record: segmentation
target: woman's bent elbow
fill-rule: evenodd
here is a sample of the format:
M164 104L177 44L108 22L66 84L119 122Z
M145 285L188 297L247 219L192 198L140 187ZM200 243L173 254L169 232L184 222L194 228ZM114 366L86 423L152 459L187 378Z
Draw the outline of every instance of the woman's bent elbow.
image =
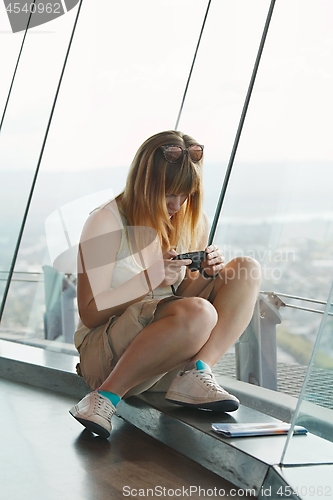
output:
M82 322L87 328L92 329L97 327L107 322L108 318L105 320L106 319L99 316L101 315L85 310L79 310L79 315Z

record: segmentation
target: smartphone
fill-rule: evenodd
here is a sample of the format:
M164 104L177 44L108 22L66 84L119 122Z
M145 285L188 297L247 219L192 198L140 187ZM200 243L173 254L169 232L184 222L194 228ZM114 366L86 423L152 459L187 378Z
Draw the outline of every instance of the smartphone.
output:
M201 262L205 260L206 256L206 252L204 251L192 251L194 252L189 252L180 254L174 257L173 260L180 260L191 259L193 262L186 267L189 267L191 271L195 271L200 269Z

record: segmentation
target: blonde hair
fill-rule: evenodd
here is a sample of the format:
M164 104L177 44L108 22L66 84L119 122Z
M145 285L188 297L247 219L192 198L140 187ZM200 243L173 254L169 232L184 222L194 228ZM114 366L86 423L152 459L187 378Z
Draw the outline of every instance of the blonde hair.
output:
M170 130L156 134L146 140L137 151L131 166L124 191L115 200L120 203L130 226L148 226L154 228L159 236L162 247L165 251L179 244L184 250L196 249L202 235L204 225L202 210L203 197L202 178L202 159L197 163L193 163L188 155L184 154L182 160L176 163L172 164L165 160L161 147L165 145L176 145L186 148L194 144L199 144L193 138L178 131ZM170 219L165 200L166 194L184 194L189 195L178 212Z

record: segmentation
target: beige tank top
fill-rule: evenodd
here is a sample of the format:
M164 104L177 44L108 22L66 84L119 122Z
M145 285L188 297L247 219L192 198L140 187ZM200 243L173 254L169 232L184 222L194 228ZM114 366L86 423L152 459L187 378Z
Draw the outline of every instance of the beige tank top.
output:
M97 208L102 209L108 209L114 214L123 230L122 233L120 246L117 255L110 287L111 289L115 289L141 272L146 268L140 261L138 253L133 252L131 248L129 234L130 228L124 215L119 212L116 202L113 201ZM171 286L165 287L157 287L142 300L148 300L155 299L159 300L173 295L173 290ZM91 330L83 325L80 319L74 337L74 345L78 349L86 336ZM185 268L182 268L182 272L177 281L173 286L176 289L185 276ZM177 249L177 253L181 253L181 249Z

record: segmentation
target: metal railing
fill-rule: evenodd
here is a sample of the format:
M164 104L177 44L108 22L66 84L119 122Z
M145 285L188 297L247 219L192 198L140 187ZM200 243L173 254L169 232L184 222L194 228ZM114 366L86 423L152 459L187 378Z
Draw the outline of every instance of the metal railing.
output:
M325 301L314 299L303 297L277 292L272 292L262 291L261 293L267 296L269 300L273 303L279 304L279 307L288 307L305 311L323 314L324 312L323 310L310 308L308 307L304 307L284 302L280 297L290 298L296 300L312 303L319 304L326 306L327 302ZM328 315L333 316L333 313L328 312ZM333 304L331 303L331 307L333 307Z

